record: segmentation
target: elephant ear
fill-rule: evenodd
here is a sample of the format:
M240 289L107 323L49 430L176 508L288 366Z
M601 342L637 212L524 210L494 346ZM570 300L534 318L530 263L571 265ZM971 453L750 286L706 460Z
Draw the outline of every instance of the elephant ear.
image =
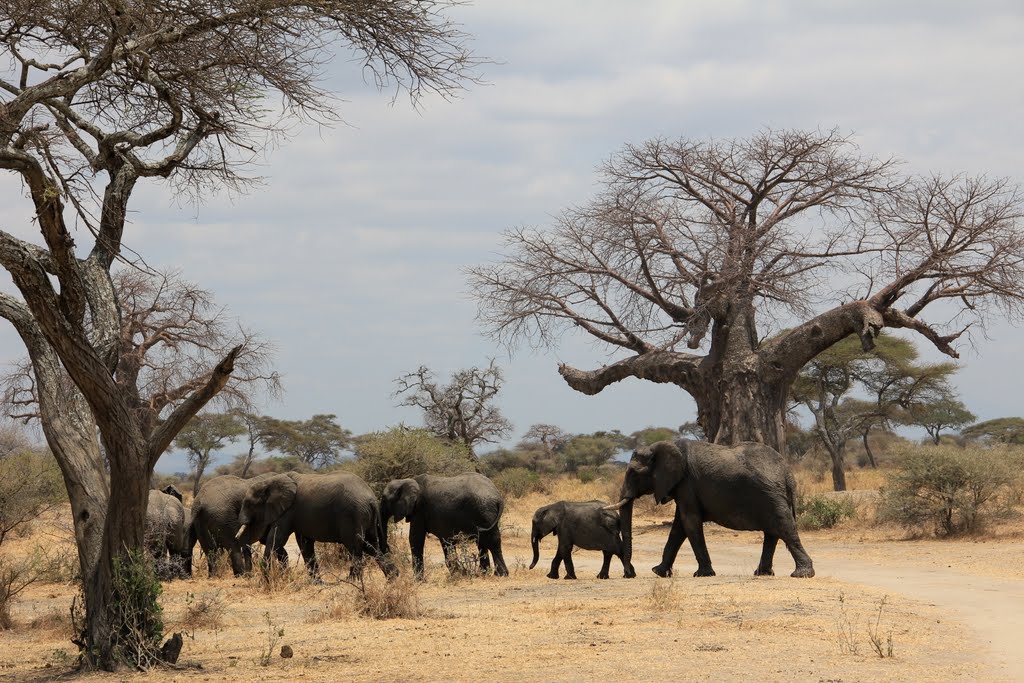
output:
M686 474L686 463L685 456L676 445L668 441L661 441L651 446L652 461L651 466L654 482L654 495L656 503L663 504L671 500L671 492L682 480Z
M298 485L296 480L287 475L279 475L268 480L261 485L267 524L272 523L277 520L291 507L295 500Z
M414 512L418 504L421 492L421 488L418 482L412 479L408 479L403 481L391 511L396 521L409 518Z
M564 503L557 503L547 506L539 511L537 525L538 535L542 537L550 533L556 535L557 528L565 514L565 507Z

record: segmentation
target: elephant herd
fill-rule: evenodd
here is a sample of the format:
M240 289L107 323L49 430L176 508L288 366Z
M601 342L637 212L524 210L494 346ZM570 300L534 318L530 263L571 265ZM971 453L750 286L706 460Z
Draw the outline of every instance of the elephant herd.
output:
M502 552L500 523L505 500L488 478L475 472L448 477L425 474L388 483L379 499L362 479L350 473L316 474L286 473L243 479L229 475L216 476L202 485L189 512L174 487L151 491L147 514L147 547L159 566L167 566L179 574L191 574L192 552L197 541L206 555L212 572L217 551L226 551L236 576L249 572L253 565L251 544L259 540L264 546L264 559L288 560L284 545L293 533L308 571L317 576L316 541L343 545L352 556L352 576L359 574L368 555L390 579L399 573L390 555L387 522L409 521L409 541L415 575L422 579L424 543L429 533L440 540L449 571L457 570L456 541L459 536L475 539L481 571L509 575ZM675 515L661 561L653 570L658 576L669 576L682 542L689 540L699 568L693 576L714 576L703 532L704 522L714 522L731 529L760 531L764 533L763 550L755 575L772 575L775 546L781 539L795 560L794 577L813 577L813 563L800 542L795 520L795 483L781 454L766 446L752 442L729 447L693 441L661 442L635 450L627 467L618 503L561 501L539 508L532 518L532 568L538 563L540 539L550 534L559 539L548 577L557 579L563 563L567 580L576 578L572 557L574 547L603 552L603 563L597 578L608 579L611 557L620 558L626 579L636 576L632 563L632 517L634 500L651 493L659 505L675 501Z

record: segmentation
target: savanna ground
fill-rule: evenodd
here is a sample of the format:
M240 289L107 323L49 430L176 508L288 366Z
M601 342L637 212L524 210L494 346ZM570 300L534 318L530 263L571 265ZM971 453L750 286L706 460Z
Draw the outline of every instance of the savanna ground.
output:
M271 590L261 578L208 577L197 550L196 577L164 584L162 601L167 631L186 632L180 668L154 670L144 674L88 674L81 680L212 681L291 680L318 681L550 680L815 681L1024 681L1024 659L1017 644L1024 631L1024 524L1012 522L990 531L985 540L905 540L902 530L875 525L869 510L831 530L801 534L816 564L817 576L807 581L788 578L793 562L782 546L776 556L776 578L751 576L760 551L760 535L707 525L706 536L718 576L698 579L689 576L696 566L687 544L680 553L674 579L658 579L648 569L659 561L672 509L638 504L635 526L636 580L621 579L621 564L613 560L611 581L597 581L600 553L576 552L577 582L544 578L556 545L550 536L542 543L540 564L530 571L529 521L534 508L556 499L614 498L614 482L557 482L549 492L510 501L503 523L503 542L511 577L448 577L436 539L428 538L427 582L416 586L407 571L392 588L407 616L382 620L359 614L362 607L373 609L386 585L376 567L368 566L366 601L354 586L341 582L348 570L332 566L325 571L325 585L312 585L301 570L271 576ZM67 615L75 592L69 584L32 585L14 606L15 629L0 633L0 681L48 681L71 677L75 651ZM28 553L41 542L55 549L62 542L58 523L40 520L29 537L9 541L11 553ZM877 487L876 474L851 475L851 489ZM823 482L802 482L805 489L828 488ZM870 507L871 496L863 496L860 505ZM408 553L404 538L395 547ZM280 656L286 644L294 656Z

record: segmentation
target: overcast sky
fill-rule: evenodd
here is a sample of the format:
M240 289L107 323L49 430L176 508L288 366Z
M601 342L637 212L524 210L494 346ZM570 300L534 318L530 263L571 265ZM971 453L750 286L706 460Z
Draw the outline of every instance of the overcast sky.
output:
M180 267L185 277L208 289L243 322L275 342L287 394L264 411L290 420L330 412L356 434L421 421L415 409L395 407L393 379L424 364L441 376L497 358L507 377L499 403L515 427L512 443L533 423L553 423L570 432L680 425L696 414L692 400L681 389L628 379L591 398L570 390L555 371L559 361L587 369L607 361L606 350L571 336L555 351L509 353L480 335L461 268L498 258L504 228L546 224L563 206L586 201L595 188L595 167L623 145L655 137L743 137L764 128L833 128L852 133L865 154L904 159L909 170L981 173L1024 180L1020 161L1024 156L1024 5L1018 2L811 2L480 0L454 13L474 39L475 53L493 62L481 70L487 85L473 86L455 102L426 98L418 111L364 83L356 65L339 59L329 73L346 127L306 127L265 157L264 184L248 196L215 198L200 207L181 206L156 184L138 190L125 242L155 267ZM998 321L962 351L963 369L955 380L967 405L983 419L1024 413L1018 386L1024 330ZM23 235L28 202L0 204L0 227ZM0 331L0 361L24 355L9 325ZM18 185L0 179L3 196L13 197ZM172 456L159 469L184 469Z

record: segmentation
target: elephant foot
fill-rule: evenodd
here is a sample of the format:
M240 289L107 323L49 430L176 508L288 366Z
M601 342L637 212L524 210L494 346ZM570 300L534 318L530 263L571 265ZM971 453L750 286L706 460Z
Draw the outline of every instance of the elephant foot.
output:
M699 569L693 573L693 577L710 577L717 576L713 569L708 568L706 569Z
M505 577L509 576L509 570L505 567L500 567L495 570L495 575L499 577Z
M576 580L577 578L574 574L570 575L571 574L567 574L562 578L565 580Z
M604 572L597 574L596 578L600 579L605 580L609 579L609 574L605 572Z
M632 566L631 566L624 570L623 577L629 579L636 578L636 573Z
M660 577L667 578L672 576L672 568L661 565L656 565L658 566L652 567L652 572L653 572Z
M815 576L815 572L813 567L798 567L791 575L791 577L798 578L811 578Z
M753 574L756 576L774 576L774 571L770 568L766 569L758 567Z
M547 578L552 579L556 579L560 578L557 572L549 572L546 576Z

